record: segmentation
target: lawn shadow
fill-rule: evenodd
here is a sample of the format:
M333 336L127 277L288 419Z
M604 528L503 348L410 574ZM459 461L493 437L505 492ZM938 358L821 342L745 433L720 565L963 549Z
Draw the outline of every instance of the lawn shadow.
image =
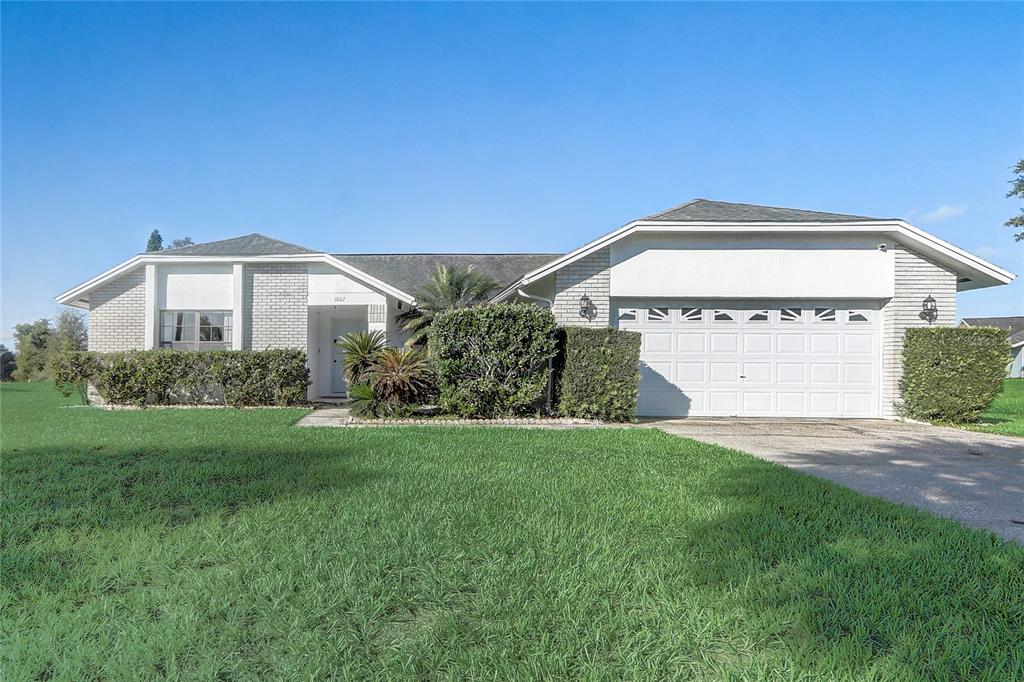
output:
M1024 664L1024 651L1014 652L1020 617L1001 595L1015 594L1024 571L1024 550L985 532L966 536L960 525L911 509L902 508L808 476L797 476L781 468L752 464L733 467L724 476L709 484L708 494L725 501L732 510L705 522L684 523L688 540L683 550L703 557L701 562L690 562L690 578L702 588L736 602L751 622L763 625L765 638L781 643L802 667L831 660L851 676L929 678L957 677L966 669L1008 679ZM947 631L961 638L957 646L947 648L953 660L941 660L927 648Z

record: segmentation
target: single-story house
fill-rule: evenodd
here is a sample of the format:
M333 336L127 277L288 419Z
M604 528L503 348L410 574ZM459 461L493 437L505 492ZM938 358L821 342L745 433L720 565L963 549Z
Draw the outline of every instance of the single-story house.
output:
M90 310L89 348L98 351L168 348L307 349L312 380L310 398L345 395L334 339L355 329L383 330L395 346L405 339L394 318L415 303L415 292L437 264L471 265L501 282L493 301L521 301L550 306L559 324L633 329L643 334L639 414L799 417L895 417L903 333L909 326L956 324L956 292L1009 283L1014 275L899 219L887 219L697 199L633 221L566 254L330 254L256 234L135 256L56 297L60 303Z
M961 321L961 326L980 327L996 327L1006 331L1011 345L1010 357L1007 373L1007 378L1024 378L1024 316L1012 316L1007 317L965 318Z

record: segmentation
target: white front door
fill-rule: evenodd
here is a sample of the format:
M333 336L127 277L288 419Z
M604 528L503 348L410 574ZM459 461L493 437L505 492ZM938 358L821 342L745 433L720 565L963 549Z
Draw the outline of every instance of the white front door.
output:
M363 320L348 318L332 318L331 322L332 340L332 380L331 389L334 394L341 395L347 393L347 384L344 374L344 352L336 345L342 336L360 330L365 330L367 324Z
M731 303L704 301L655 300L636 304L620 303L617 314L619 328L642 332L641 375L638 414L653 416L878 417L880 408L880 313L877 303L852 304L835 302L780 304L749 301Z

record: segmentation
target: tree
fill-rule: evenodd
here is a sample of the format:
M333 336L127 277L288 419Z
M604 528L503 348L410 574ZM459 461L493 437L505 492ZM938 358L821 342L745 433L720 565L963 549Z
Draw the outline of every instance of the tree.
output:
M63 309L57 315L48 340L48 353L82 350L87 350L87 331L85 319L83 315L68 309Z
M186 236L187 237L181 238L173 239L167 248L171 249L184 247L193 245L194 243L191 238Z
M158 229L154 229L149 236L146 248L146 252L160 251L163 247L163 240Z
M1010 181L1011 188L1007 195L1008 198L1017 197L1024 200L1024 159L1021 159L1012 170L1016 177ZM1014 216L1007 220L1005 226L1013 228L1024 228L1024 208L1022 208L1019 215ZM1016 241L1024 241L1024 230L1014 235Z
M0 381L5 382L12 380L12 376L13 372L16 368L15 357L4 344L0 343Z
M21 381L28 381L44 379L46 375L47 348L51 332L49 320L44 318L31 323L16 324L14 333L17 363L18 367L14 372L14 379Z
M421 346L426 344L427 332L437 313L445 310L468 307L482 303L487 294L500 286L494 279L477 271L471 266L467 267L449 266L441 264L437 266L428 283L415 292L417 304L412 308L398 315L396 320L404 330L410 333L406 346Z

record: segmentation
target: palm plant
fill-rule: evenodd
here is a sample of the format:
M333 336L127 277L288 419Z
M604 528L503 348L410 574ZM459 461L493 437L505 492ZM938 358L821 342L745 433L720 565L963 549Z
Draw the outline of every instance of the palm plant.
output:
M385 347L385 335L383 331L375 330L373 331L359 331L348 334L340 338L335 344L344 354L344 364L343 369L346 379L350 386L366 383L373 365Z
M430 367L424 352L412 349L385 348L378 356L371 370L370 381L377 395L386 403L398 405L412 405L425 395L431 385Z
M436 315L441 311L471 306L483 302L488 293L500 286L493 278L477 271L471 266L467 267L451 266L439 264L431 275L430 281L415 292L417 303L412 309L398 315L396 319L402 328L410 334L405 344L410 347L426 345L427 333Z

